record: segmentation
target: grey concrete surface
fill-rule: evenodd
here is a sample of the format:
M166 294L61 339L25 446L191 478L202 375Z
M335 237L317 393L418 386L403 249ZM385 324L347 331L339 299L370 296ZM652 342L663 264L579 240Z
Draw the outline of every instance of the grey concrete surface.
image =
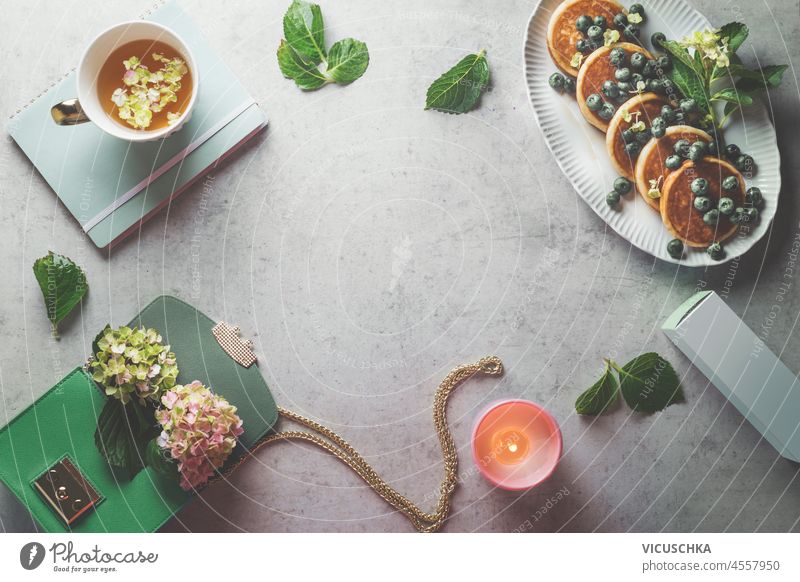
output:
M780 458L658 330L663 319L699 286L718 290L753 329L767 325L766 342L794 371L800 371L797 280L777 319L768 316L789 263L788 250L800 232L798 122L798 90L793 68L771 100L783 157L783 191L779 215L768 237L737 263L707 270L691 270L657 262L617 237L576 195L548 152L528 104L522 71L522 38L535 1L411 0L402 2L322 1L330 40L351 36L367 41L372 60L366 75L353 85L304 94L280 76L274 54L287 1L181 2L270 115L269 131L202 185L198 185L110 254L94 249L8 136L0 144L0 395L0 420L5 423L87 356L92 336L107 322L124 323L156 294L171 293L189 300L212 316L238 323L256 342L262 371L280 404L318 419L346 436L401 492L431 508L442 470L430 409L434 388L452 367L495 352L508 368L502 381L471 381L451 400L450 419L461 455L461 478L446 531L800 531L798 466ZM163 528L168 531L410 531L411 527L336 460L303 445L282 444L261 452L226 484L215 485ZM5 2L0 27L0 114L5 117L76 63L81 49L99 29L144 10L145 1ZM548 407L561 424L566 449L558 471L545 485L523 494L493 490L474 470L467 445L476 413L491 400L510 396L530 398ZM683 379L688 402L649 417L621 407L594 421L574 415L574 398L598 376L603 356L630 357L651 349L668 356ZM799 63L800 10L797 0L736 2L692 0L717 25L739 13L752 29L750 60ZM64 326L61 341L50 340L42 302L30 265L50 248L75 258L89 273L90 293L81 310ZM462 56L483 47L488 51L494 87L473 114L455 117L422 110L427 84ZM0 491L0 530L29 532L36 526L4 486ZM569 494L542 514L548 500L564 487Z

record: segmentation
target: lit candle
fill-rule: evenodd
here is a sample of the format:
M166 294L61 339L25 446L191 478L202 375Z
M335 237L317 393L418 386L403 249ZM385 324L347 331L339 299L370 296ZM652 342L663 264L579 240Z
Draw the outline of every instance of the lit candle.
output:
M533 402L522 400L509 400L493 403L477 419L473 432L472 447L474 460L482 475L491 483L501 488L512 490L530 489L545 480L555 470L562 451L562 439L560 429L552 416Z

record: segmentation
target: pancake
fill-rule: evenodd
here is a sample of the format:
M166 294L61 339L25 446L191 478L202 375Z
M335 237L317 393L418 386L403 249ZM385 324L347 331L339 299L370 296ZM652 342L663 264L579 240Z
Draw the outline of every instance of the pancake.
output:
M612 164L618 173L632 181L634 180L636 163L639 153L632 157L625 151L625 145L620 134L637 121L643 121L648 129L651 125L652 119L660 115L662 106L668 103L667 99L654 93L644 93L633 97L619 106L619 108L610 122L606 135L606 145ZM631 115L630 121L626 121L626 113Z
M712 208L715 208L720 197L725 196L732 198L736 207L743 207L745 199L745 181L740 172L731 164L718 158L708 156L696 163L687 161L677 170L670 173L664 181L660 203L662 219L667 229L672 235L691 247L706 247L715 241L722 242L737 232L738 226L732 223L727 216L720 215L718 224L714 226L706 225L703 220L703 213L693 207L694 197L689 184L696 178L701 177L709 180L710 188L708 196L712 201ZM736 176L739 182L739 187L736 192L722 192L721 182L730 175Z
M580 15L587 15L593 17L603 15L610 24L617 13L627 13L623 6L614 0L566 0L557 7L552 14L549 22L547 34L547 46L550 54L557 67L563 72L574 77L578 71L570 63L576 51L576 42L584 36L576 29L575 22Z
M674 153L674 144L684 138L691 143L702 141L709 143L714 139L707 133L694 127L685 125L678 125L667 128L665 136L659 139L651 139L642 150L637 159L635 169L635 180L636 188L648 204L655 210L660 211L660 199L652 198L646 194L650 188L650 180L658 180L662 177L666 177L671 171L665 167L666 158Z
M631 43L623 42L614 45L601 47L592 53L585 60L577 76L576 93L576 99L582 113L589 123L604 132L608 130L609 122L602 119L586 105L586 98L593 93L602 94L602 85L607 80L614 80L616 68L610 61L609 54L614 47L624 48L629 57L635 52L643 53L649 61L653 56L644 48Z

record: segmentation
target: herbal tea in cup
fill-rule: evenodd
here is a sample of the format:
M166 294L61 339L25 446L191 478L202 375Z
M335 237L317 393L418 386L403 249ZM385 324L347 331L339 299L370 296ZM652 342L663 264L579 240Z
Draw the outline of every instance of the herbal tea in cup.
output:
M162 25L147 21L133 21L116 25L99 34L86 50L79 64L76 75L78 97L58 104L51 109L52 118L60 125L74 125L90 121L110 135L130 141L149 141L165 137L180 128L189 118L197 96L199 79L194 59L190 50L177 33Z

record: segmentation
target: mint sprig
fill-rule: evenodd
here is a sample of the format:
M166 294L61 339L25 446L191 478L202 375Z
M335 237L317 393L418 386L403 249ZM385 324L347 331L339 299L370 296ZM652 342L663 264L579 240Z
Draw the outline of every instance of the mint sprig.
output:
M787 65L772 65L752 70L743 65L736 52L748 38L749 30L744 23L731 22L716 30L705 30L679 41L669 40L661 43L663 48L673 56L674 66L668 74L669 78L685 97L694 99L703 115L704 125L721 131L730 116L744 107L751 105L759 92L780 86ZM723 115L719 119L713 105L717 102L724 102Z
M620 391L627 405L634 410L649 413L659 411L673 404L684 400L683 392L677 375L670 363L656 353L650 352L639 356L622 366L609 359L605 359L606 367L603 376L591 387L579 396L575 403L576 413L587 415L597 415L607 410L618 400ZM619 380L618 384L613 372L617 373Z
M285 78L294 80L297 86L304 91L313 91L329 83L348 84L363 76L369 64L369 54L366 44L356 39L348 38L338 41L326 51L324 33L324 23L321 10L318 5L298 0L294 0L287 10L283 20L284 39L282 39L277 51L277 58L280 69Z

